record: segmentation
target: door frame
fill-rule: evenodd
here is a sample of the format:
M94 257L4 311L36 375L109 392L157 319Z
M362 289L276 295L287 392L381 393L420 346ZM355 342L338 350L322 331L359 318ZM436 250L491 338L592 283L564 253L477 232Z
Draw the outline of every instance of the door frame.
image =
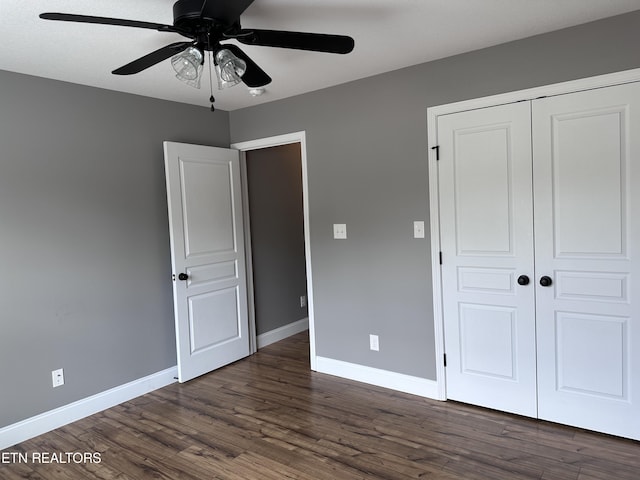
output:
M231 144L229 147L240 151L241 176L245 234L245 250L247 269L247 284L249 315L250 343L251 352L255 353L257 349L256 327L255 320L255 302L254 291L249 206L247 174L246 153L248 151L296 143L300 143L302 173L304 240L306 272L308 317L309 321L310 355L310 362L311 370L316 370L316 359L314 311L311 252L310 237L309 201L306 137L305 130L291 133Z
M640 68L634 69L521 90L431 107L427 108L428 169L431 255L433 295L433 311L435 346L436 374L436 384L437 400L447 400L446 385L446 375L444 359L445 352L444 341L444 325L442 295L443 291L440 265L440 240L439 191L437 153L436 147L438 135L437 126L438 116L522 101L529 101L544 97L566 94L640 81Z

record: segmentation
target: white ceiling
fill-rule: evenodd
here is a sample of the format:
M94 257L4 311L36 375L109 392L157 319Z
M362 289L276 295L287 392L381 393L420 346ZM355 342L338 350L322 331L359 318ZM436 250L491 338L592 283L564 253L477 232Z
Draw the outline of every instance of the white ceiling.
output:
M347 56L242 45L243 50L273 78L264 96L252 98L243 85L215 92L216 107L228 111L299 94L420 63L639 9L640 0L256 0L241 17L243 28L277 29L351 35L355 40L355 50ZM102 16L172 24L172 0L0 0L0 69L208 107L209 92L208 73L203 79L201 91L194 89L175 79L169 60L136 75L115 76L110 71L167 44L185 39L176 34L143 29L40 20L37 16L43 12L58 12Z

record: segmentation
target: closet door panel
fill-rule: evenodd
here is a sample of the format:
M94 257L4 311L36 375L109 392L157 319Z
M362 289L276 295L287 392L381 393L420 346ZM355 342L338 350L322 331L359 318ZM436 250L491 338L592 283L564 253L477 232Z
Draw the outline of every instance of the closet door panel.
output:
M640 438L640 316L638 292L640 243L640 88L636 83L535 100L532 105L535 237L538 385L538 410L540 418L627 437ZM544 275L552 282L545 287L539 282Z
M517 279L522 275L533 277L532 183L529 102L441 116L438 120L438 137L440 148L439 173L444 323L447 360L447 398L536 417L534 285L519 285Z

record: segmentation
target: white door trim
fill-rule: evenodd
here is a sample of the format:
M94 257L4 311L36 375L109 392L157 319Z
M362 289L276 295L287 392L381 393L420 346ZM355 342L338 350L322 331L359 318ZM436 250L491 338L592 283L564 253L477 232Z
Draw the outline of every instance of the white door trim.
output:
M243 193L243 202L245 210L245 221L247 264L249 307L249 316L253 353L257 350L255 318L255 309L253 291L252 271L250 271L251 257L248 205L248 193L246 179L246 157L243 152L294 143L300 143L302 170L303 208L304 222L304 235L306 266L307 288L307 297L310 345L310 362L312 370L316 370L317 361L315 343L313 290L312 281L312 269L310 239L309 201L308 180L308 174L306 140L306 131L300 131L287 134L231 144L231 148L241 151L241 164L243 183L242 187Z
M436 152L433 148L437 145L437 122L438 116L487 107L550 96L560 95L633 82L640 81L640 68L630 70L559 83L442 105L427 108L428 167L429 183L430 233L433 292L433 303L436 367L437 399L442 400L447 399L445 369L443 360L445 351L444 344L444 334L441 272L439 266L440 242L439 194L437 157Z

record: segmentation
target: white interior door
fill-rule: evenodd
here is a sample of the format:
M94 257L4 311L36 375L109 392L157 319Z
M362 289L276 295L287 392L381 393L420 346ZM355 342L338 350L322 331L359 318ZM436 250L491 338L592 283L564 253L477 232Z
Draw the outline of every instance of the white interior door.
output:
M536 253L538 392L540 418L608 433L640 439L640 294L639 290L640 224L640 84L631 84L551 97L533 102L533 116ZM552 284L544 287L539 284L541 276L548 276Z
M443 311L447 361L446 378L447 398L529 416L536 416L536 371L534 289L533 282L526 284L525 277L533 280L533 225L530 123L530 106L528 101L438 117L440 220L442 259Z
M168 142L164 142L165 165L168 201L173 275L173 285L179 381L183 382L247 356L250 352L247 308L246 275L240 181L239 152L235 150Z

